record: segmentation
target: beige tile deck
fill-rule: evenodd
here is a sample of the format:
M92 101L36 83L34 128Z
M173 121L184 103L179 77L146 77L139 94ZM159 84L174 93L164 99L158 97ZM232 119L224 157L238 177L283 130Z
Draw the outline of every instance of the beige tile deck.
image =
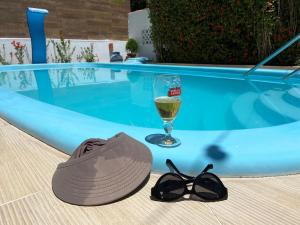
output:
M51 177L58 163L66 160L68 156L41 142L12 126L0 119L0 225L13 224L52 224L57 225L62 224L79 225L100 224L106 225L113 224L173 224L252 224L300 224L300 175L263 178L227 178L223 180L229 191L229 199L223 202L207 203L186 200L173 203L164 203L152 201L149 197L150 189L160 175L152 174L148 184L140 191L133 196L122 201L107 205L95 207L80 207L63 203L54 196L51 190Z

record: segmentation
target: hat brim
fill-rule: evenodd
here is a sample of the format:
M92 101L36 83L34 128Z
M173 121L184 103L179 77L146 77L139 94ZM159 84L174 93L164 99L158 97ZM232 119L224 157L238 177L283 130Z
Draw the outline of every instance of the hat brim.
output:
M71 204L88 206L95 205L100 205L114 202L127 196L139 188L145 181L150 174L152 158L150 151L146 146L124 134L112 140L109 140L102 151L96 151L89 154L85 157L68 161L59 165L53 176L52 183L52 188L55 195L63 201Z

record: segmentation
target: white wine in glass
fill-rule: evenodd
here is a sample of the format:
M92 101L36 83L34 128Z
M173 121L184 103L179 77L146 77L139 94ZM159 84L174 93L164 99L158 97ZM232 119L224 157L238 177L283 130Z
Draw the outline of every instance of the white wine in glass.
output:
M181 144L180 140L171 136L171 133L173 129L173 122L175 119L181 105L181 81L179 76L171 75L159 75L155 78L153 87L154 99L155 104L160 116L163 121L163 126L165 131L165 135L159 140L158 145L164 147L175 147Z

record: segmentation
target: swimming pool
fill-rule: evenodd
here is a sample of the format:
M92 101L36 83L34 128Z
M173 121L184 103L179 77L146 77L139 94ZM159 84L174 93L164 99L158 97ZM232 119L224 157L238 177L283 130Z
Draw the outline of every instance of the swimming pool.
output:
M197 173L208 163L214 163L216 172L229 176L247 176L295 173L300 171L300 153L297 141L300 126L300 83L296 77L286 83L280 78L290 71L284 70L261 70L247 80L241 75L246 69L236 68L147 65L135 65L92 63L93 64L82 63L80 64L56 64L4 66L0 67L0 116L34 136L55 147L69 153L83 140L90 137L108 138L118 132L123 131L144 143L151 149L154 158L153 169L158 172L167 170L164 164L166 158L171 158L183 171ZM148 134L163 133L162 124L154 105L152 84L154 77L161 74L179 74L182 82L182 105L174 124L173 135L181 139L182 145L176 148L166 149L147 143L144 139Z

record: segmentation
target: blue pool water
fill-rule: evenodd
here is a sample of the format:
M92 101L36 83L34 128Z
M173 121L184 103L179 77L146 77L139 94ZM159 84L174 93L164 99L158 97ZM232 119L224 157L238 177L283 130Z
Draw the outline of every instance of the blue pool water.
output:
M184 172L197 174L209 163L214 163L214 172L226 176L252 176L300 173L300 150L298 141L300 130L300 84L298 76L285 82L280 78L290 70L259 70L247 80L242 75L247 69L238 68L143 65L105 64L95 63L87 64L59 64L0 66L0 116L26 132L51 145L70 154L84 140L91 137L108 138L119 132L124 132L148 146L153 156L153 171L168 171L164 161L169 157ZM179 147L167 149L146 142L145 137L150 134L163 133L162 124L153 102L153 78L161 74L176 74L181 76L182 84L182 104L175 122L174 136L178 137L182 143Z
M25 96L53 105L98 118L127 125L151 128L161 128L162 124L154 105L152 84L155 76L163 73L156 72L147 72L122 69L118 70L109 68L67 68L60 69L17 71L0 72L0 86L12 89ZM257 81L249 82L239 79L230 79L222 77L208 77L188 75L181 71L182 91L182 105L175 122L175 129L184 130L227 130L266 127L288 123L300 119L300 111L288 112L276 105L291 88L291 85L283 83ZM300 91L293 93L300 97Z

